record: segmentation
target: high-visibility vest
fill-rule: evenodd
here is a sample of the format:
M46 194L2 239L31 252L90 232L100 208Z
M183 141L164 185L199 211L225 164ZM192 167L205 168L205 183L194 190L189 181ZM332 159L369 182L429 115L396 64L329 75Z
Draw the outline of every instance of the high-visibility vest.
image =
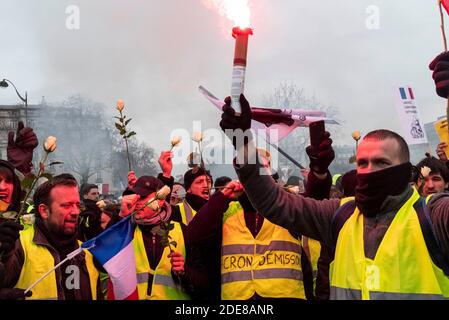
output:
M100 282L100 290L104 300L108 300L108 291L109 277L108 273L104 272L100 272L99 274Z
M303 236L302 237L302 245L304 252L307 256L311 264L313 275L313 289L315 293L317 275L318 273L318 260L320 256L321 250L321 245L319 241Z
M20 241L24 254L24 262L19 279L14 288L26 289L48 271L55 267L55 261L52 255L49 251L47 247L33 243L35 228L33 225L28 228L20 232ZM57 282L55 272L52 272L32 289L32 296L25 299L44 300L58 300ZM92 256L88 251L84 250L85 256L85 261L89 276L91 293L93 301L97 299L97 282L100 274L94 265ZM60 284L61 286L66 284Z
M197 213L188 203L184 198L183 202L177 204L178 208L179 207L183 224L188 225L193 218L196 214Z
M415 188L412 195L397 212L384 236L375 256L374 260L366 258L364 252L364 217L357 208L344 224L339 233L337 240L335 258L330 267L331 299L442 299L449 298L449 278L444 274L443 270L435 265L427 247L415 205L420 204L420 197ZM348 199L342 199L341 205L348 201Z
M146 252L143 240L142 232L137 225L134 235L133 244L135 256L137 276L139 300L187 300L191 298L187 295L180 286L180 285L176 283L172 277L171 269L172 269L170 258L167 257L170 253L168 246L164 248L160 261L155 270L151 269ZM179 252L185 257L186 252L183 235L180 224L176 222L170 222L174 224L174 229L169 231L170 241L174 241L177 243L175 251ZM147 294L148 290L148 281L151 274L153 277L152 288L150 296Z
M270 298L294 298L305 299L301 261L301 242L296 239L285 229L272 223L265 218L261 229L255 238L246 226L243 210L239 202L232 202L223 217L221 270L222 294L222 300L245 300L250 298L256 293L260 296Z

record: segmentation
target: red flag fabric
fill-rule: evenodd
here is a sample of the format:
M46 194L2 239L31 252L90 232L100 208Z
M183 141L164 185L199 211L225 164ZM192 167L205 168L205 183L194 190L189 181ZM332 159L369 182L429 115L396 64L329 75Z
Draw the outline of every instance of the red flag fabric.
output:
M449 0L441 0L441 2L443 6L448 14L449 16Z

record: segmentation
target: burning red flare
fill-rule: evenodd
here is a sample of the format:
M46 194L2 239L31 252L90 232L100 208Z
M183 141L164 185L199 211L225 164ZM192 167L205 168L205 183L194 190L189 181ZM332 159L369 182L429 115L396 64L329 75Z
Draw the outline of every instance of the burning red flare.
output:
M250 27L250 15L249 0L202 0L208 8L216 7L220 15L225 16L234 22L234 26L238 26L243 29Z
M250 15L249 0L202 0L209 8L216 7L220 15L227 17L234 22L234 27L232 31L232 35L236 40L234 56L233 67L231 90L232 107L235 109L236 115L240 115L241 111L241 107L239 101L240 96L244 91L247 59L248 41L249 35L253 34L252 29L249 28L250 22Z

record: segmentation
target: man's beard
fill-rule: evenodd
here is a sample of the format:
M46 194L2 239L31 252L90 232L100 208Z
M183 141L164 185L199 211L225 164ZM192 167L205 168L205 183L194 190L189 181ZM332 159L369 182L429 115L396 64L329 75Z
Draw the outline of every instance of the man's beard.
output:
M78 230L78 219L77 221L74 228L73 227L73 231L66 230L63 225L61 226L56 224L49 221L45 222L46 226L51 233L62 239L69 239L76 235Z

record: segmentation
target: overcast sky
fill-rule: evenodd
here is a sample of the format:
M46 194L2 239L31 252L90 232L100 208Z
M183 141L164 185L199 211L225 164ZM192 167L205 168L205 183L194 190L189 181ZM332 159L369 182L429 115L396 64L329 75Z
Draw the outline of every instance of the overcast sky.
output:
M43 95L50 102L57 102L72 94L81 94L111 107L111 115L118 97L125 101L127 114L134 118L132 125L140 140L144 140L158 151L168 148L170 132L175 128L192 129L192 121L201 119L203 128L217 127L221 115L198 93L197 86L204 85L221 98L230 94L234 42L230 35L232 23L206 7L201 0L0 0L1 49L0 54L0 77L12 80L21 92L28 90L30 104L40 102ZM443 48L436 1L410 0L276 0L250 0L254 36L250 38L246 86L246 97L257 105L282 82L294 83L305 89L307 94L314 94L321 103L338 107L346 136L340 143L350 143L350 133L358 128L363 133L380 127L398 130L400 125L395 107L395 85L413 86L424 123L429 122L445 112L445 101L436 96L428 64ZM80 29L71 31L66 26L66 7L74 4L80 9ZM367 8L374 5L380 9L380 29L367 29ZM17 103L17 98L12 89L0 91L0 104Z

